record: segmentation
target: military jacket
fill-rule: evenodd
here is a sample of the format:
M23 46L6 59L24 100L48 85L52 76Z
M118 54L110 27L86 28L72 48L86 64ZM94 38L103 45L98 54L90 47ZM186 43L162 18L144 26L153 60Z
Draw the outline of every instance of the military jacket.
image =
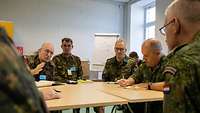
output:
M159 63L153 70L149 67L147 66L145 62L142 62L140 66L137 69L131 76L135 81L136 85L138 83L146 83L153 82L151 83L158 82L163 82L164 80L164 75L163 77L162 73L165 63L165 56L162 56ZM163 111L163 102L159 101L154 101L156 102L149 102L147 106L147 109L149 113L162 113Z
M164 113L200 113L200 106L199 108L200 102L200 51L200 32L198 32L195 36L194 40L190 43L182 45L174 49L167 57L167 63L163 72L163 74L165 77L164 99Z
M46 62L44 68L43 66L43 70L39 73L40 74L34 75L36 81L39 81L40 80L40 76L43 75L47 76L46 77L46 80L53 81L55 76L55 66L53 62L51 60L50 62ZM37 55L29 55L31 56L26 56L26 62L30 69L33 69L37 67L37 65L39 65L41 63L39 59L39 56Z
M34 80L30 73L27 69L22 59L16 52L14 48L7 45L11 45L12 44L8 44L2 43L2 40L0 38L0 112L5 113L47 113L43 99L42 100L41 95L35 85Z
M77 80L82 78L83 74L81 63L81 61L79 57L71 54L70 56L66 57L65 58L64 54L60 54L53 57L53 62L55 63L56 67L56 75L55 80L62 82L66 82L66 80Z
M102 77L104 81L115 81L123 78L126 79L130 76L135 69L136 67L132 65L136 65L136 60L132 59L130 60L128 56L125 56L125 57L121 63L119 63L116 59L116 57L113 57L107 60L103 71Z
M145 62L142 62L142 64L137 69L131 76L135 81L136 84L139 83L157 82L161 82L164 81L164 76L162 75L163 67L165 63L165 56L162 56L159 63L153 70L149 67L147 66Z

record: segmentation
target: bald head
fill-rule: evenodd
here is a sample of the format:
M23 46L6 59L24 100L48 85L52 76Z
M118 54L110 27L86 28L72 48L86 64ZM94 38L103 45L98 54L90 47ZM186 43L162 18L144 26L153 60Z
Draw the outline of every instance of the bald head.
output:
M164 32L165 30L166 41L169 50L172 50L177 47L181 45L189 43L193 41L194 37L195 34L200 31L200 0L174 0L168 7L166 10L165 15L166 13Z
M50 42L44 42L41 46L41 48L50 48L54 49L54 47L52 43Z
M54 52L54 47L52 43L48 42L44 42L41 46L41 48L39 50L39 58L41 62L46 62L50 61L51 58Z
M152 68L156 67L159 63L160 61L161 55L161 51L162 49L161 44L158 40L154 39L148 39L144 41L142 45L142 50L143 58L145 62L147 65L148 66Z
M200 20L200 0L174 0L168 7L165 12L166 15L175 16L176 16L183 21L185 22L183 23L196 23L198 22L199 24Z
M150 51L155 52L156 51L161 52L162 48L160 41L159 41L155 39L148 39L144 41L142 45L143 50L144 49L148 49Z

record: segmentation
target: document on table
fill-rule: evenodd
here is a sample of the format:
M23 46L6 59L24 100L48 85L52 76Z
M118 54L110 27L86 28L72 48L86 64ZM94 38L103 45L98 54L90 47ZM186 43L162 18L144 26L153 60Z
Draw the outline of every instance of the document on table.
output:
M41 87L52 86L53 83L56 83L53 81L35 81L37 87Z

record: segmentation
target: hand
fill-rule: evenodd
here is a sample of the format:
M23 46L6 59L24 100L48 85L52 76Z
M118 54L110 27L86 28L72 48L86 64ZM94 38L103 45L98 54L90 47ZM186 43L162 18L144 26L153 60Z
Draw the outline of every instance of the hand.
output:
M124 87L128 86L129 81L126 79L121 79L116 82L121 86Z
M34 75L40 74L39 73L41 70L42 72L44 65L45 67L45 62L41 62L43 63L38 64L36 68L31 70L31 74Z
M58 99L62 97L58 94L60 93L58 93L52 88L43 88L39 90L42 92L44 99L45 100Z
M137 88L144 89L148 89L148 83L138 83L140 84L135 84L134 87Z

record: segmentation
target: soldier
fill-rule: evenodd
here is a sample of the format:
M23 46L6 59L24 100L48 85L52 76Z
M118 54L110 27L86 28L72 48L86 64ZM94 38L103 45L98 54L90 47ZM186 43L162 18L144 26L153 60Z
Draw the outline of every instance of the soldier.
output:
M147 84L143 86L145 87L154 90L162 90L163 88L163 84L164 78L161 74L161 73L163 70L164 61L165 57L161 54L161 50L162 50L161 44L158 40L152 39L148 39L144 41L142 45L142 52L144 60L144 62L140 65L132 75L132 76L127 79L122 79L118 81L119 84L124 87L125 86L127 86L140 83L145 83ZM148 109L147 109L149 113L162 113L162 102L150 102L152 103L148 103ZM144 103L139 103L135 104L131 104L132 107L133 105L133 111L135 112L144 113Z
M26 112L33 113L48 113L48 112L45 105L40 93L38 92L37 88L34 83L32 76L29 76L30 74L21 58L17 53L14 48L13 44L11 44L5 31L3 28L0 28L0 105L0 111L4 113L28 113Z
M56 67L56 71L55 80L58 81L62 82L66 82L66 80L77 80L82 78L83 74L80 58L79 57L72 54L71 51L73 47L73 43L72 39L68 38L64 38L63 37L62 42L61 48L63 49L63 53L55 56L53 58L53 62L55 63ZM73 109L73 113L79 113L80 111L80 109Z
M36 55L25 56L25 62L28 66L28 70L29 69L31 73L34 77L36 81L42 80L46 80L53 81L55 76L55 66L53 62L52 63L51 58L54 52L54 47L52 43L48 42L44 42L41 47L36 54ZM54 90L50 89L46 89L42 91L45 96L44 96L45 98L43 99L53 98L51 97L53 96L49 95L49 92L53 93L51 92ZM59 110L61 111L51 111L51 113L60 113L63 111ZM53 97L58 98L60 97L55 95L55 96Z
M66 80L77 80L82 78L83 73L81 63L81 61L79 57L72 54L71 51L73 48L73 43L72 39L68 38L64 38L63 37L62 42L61 48L63 49L63 53L55 56L53 58L53 62L55 63L57 71L56 72L56 79L57 81L66 82Z
M142 60L140 60L138 55L137 52L133 51L129 53L129 56L130 60L129 58L130 62L134 62L130 64L134 64L134 65L131 65L134 67L131 67L136 69L137 69L142 62ZM132 70L134 71L132 73L135 71L137 70ZM133 63L137 63L135 64ZM135 67L136 65L136 68Z
M166 42L170 51L169 55L167 57L167 63L163 72L164 77L165 75L164 96L164 113L200 113L200 90L199 86L200 70L200 0L174 0L168 7L166 10L166 15L165 22L164 26L160 29L161 33L166 36Z
M43 43L40 49L39 49L37 54L36 55L26 56L26 63L30 69L32 74L35 78L36 81L39 81L40 79L51 80L52 82L54 75L55 77L55 66L53 62L52 63L51 58L54 52L54 48L52 43L48 42L44 42L46 43Z
M127 78L131 75L132 71L132 70L136 70L134 69L137 66L132 66L133 64L135 65L136 63L136 60L134 60L135 62L131 62L129 61L129 57L125 54L126 52L126 47L125 42L121 39L120 39L116 41L115 46L114 48L115 52L116 55L113 57L109 59L107 59L106 64L103 71L102 77L104 81L116 81L123 78ZM135 67L133 68L130 67Z
M107 59L103 72L102 77L104 81L109 82L115 82L120 79L125 78L129 78L127 77L131 76L132 72L136 70L134 69L137 68L136 63L137 60L134 58L130 59L126 54L126 50L127 51L125 42L121 39L120 39L116 41L114 49L115 51L115 56L111 58ZM122 107L124 106L119 106L118 104L117 108L118 110L122 110L123 109Z
M131 58L135 58L138 59L139 57L137 53L138 52L133 51L129 53L129 57Z

